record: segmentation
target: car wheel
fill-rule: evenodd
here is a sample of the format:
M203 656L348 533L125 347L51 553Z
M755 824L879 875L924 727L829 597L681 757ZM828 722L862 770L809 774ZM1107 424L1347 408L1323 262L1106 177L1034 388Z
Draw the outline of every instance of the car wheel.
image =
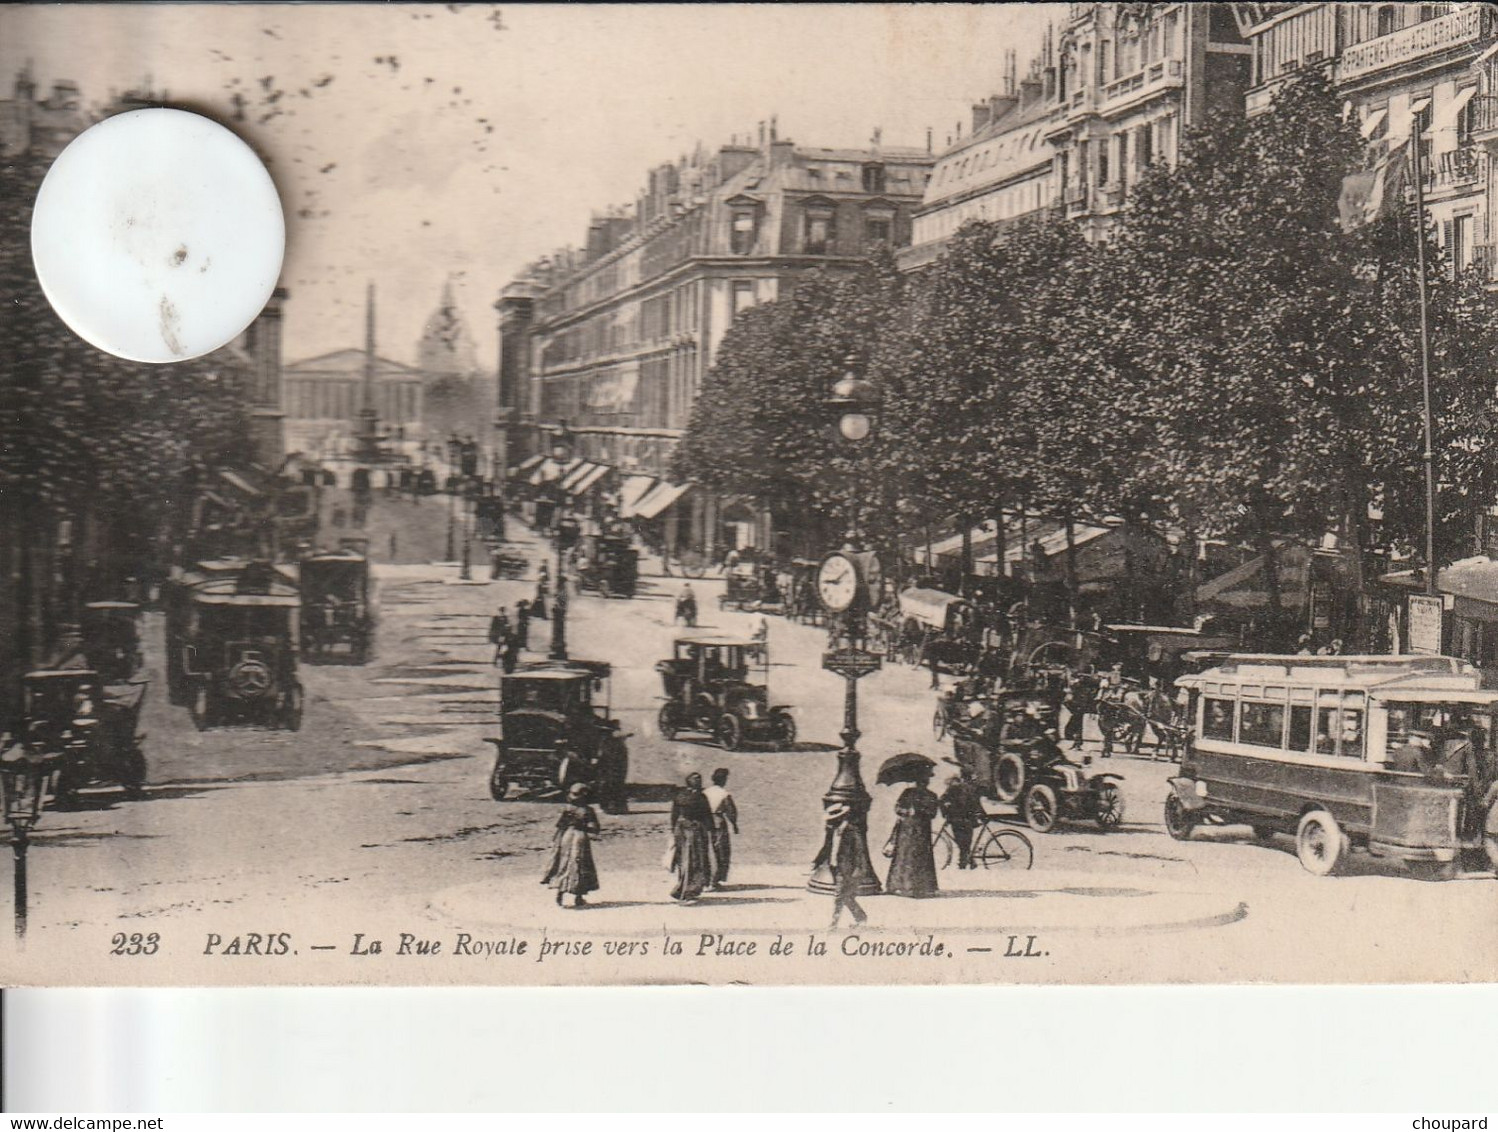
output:
M142 796L147 774L147 763L143 752L137 743L131 743L121 760L118 772L118 780L127 798L136 799Z
M947 733L947 721L946 710L940 704L933 713L932 727L934 739L938 741L944 739Z
M302 723L303 715L303 689L299 683L293 685L283 697L280 715L280 721L283 728L292 731L299 731Z
M1001 802L1011 803L1018 799L1024 791L1026 780L1026 768L1023 758L1017 753L1011 751L1001 754L994 772L994 787L996 799Z
M1055 826L1058 819L1059 807L1057 795L1049 785L1042 783L1035 783L1026 790L1021 805L1021 812L1027 824L1038 833L1049 833Z
M743 740L743 731L742 724L738 717L731 713L725 713L718 722L716 730L716 735L721 745L725 750L736 751L741 748Z
M794 719L789 712L776 712L776 718L778 726L779 742L782 749L790 749L794 746L797 735L797 727Z
M1297 855L1303 867L1315 876L1333 876L1344 864L1349 851L1348 840L1333 816L1327 810L1317 809L1303 815L1297 827L1296 842Z
M674 704L668 703L663 705L658 714L658 728L661 735L668 740L674 740L678 732Z
M489 777L489 789L492 799L498 802L502 802L506 800L510 784L503 761L497 759Z
M1428 882L1440 882L1452 879L1457 875L1458 867L1456 861L1406 860L1406 865L1411 875L1420 880Z
M1119 827L1123 820L1125 809L1123 797L1117 787L1111 783L1107 783L1098 789L1096 803L1096 821L1100 828L1106 831Z
M1164 822L1167 832L1173 840L1184 841L1189 839L1193 830L1198 823L1196 818L1184 805L1174 792L1166 797L1164 805Z
M200 684L192 693L189 703L189 710L195 726L200 731L217 726L220 714L217 696L207 684Z

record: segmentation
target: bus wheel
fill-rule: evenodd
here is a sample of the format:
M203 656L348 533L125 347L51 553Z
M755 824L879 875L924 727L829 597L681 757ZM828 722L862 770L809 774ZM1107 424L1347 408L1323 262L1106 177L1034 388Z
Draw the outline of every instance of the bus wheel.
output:
M1303 867L1315 876L1333 876L1344 864L1349 852L1348 840L1333 816L1328 811L1319 809L1306 813L1300 820L1296 835L1296 853Z
M1164 805L1164 822L1167 832L1172 839L1184 841L1190 838L1193 829L1197 823L1194 816L1185 807L1176 794L1172 793L1167 796Z

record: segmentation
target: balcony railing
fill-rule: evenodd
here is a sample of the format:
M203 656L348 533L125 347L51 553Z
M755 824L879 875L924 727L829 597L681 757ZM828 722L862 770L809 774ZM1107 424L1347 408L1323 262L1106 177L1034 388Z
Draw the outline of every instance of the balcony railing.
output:
M1486 5L1474 4L1445 15L1407 27L1395 32L1348 46L1343 49L1337 69L1338 80L1344 82L1382 69L1399 65L1474 41L1483 35L1491 22Z
M1432 189L1452 189L1475 185L1481 180L1485 162L1481 160L1475 146L1467 145L1455 150L1441 153L1422 161L1427 186Z
M1475 135L1498 133L1498 97L1485 95L1477 95L1470 100L1468 108L1469 120L1471 132Z
M1184 76L1184 66L1180 60L1162 60L1138 71L1107 84L1102 87L1101 97L1104 104L1123 98L1157 84L1163 84L1167 79L1178 81Z

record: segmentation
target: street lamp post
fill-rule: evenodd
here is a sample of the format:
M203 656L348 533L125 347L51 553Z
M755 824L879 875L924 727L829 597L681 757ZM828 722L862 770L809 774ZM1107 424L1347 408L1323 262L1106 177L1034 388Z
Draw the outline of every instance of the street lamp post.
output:
M37 822L48 792L48 786L62 758L59 754L33 750L29 745L21 745L0 758L0 789L3 793L5 818L11 829L14 860L14 929L18 944L24 944L27 922L28 897L27 878L27 856L30 832Z
M857 681L881 667L881 658L864 647L867 637L866 620L871 588L879 582L877 557L858 548L858 512L853 506L846 548L825 558L818 576L818 595L831 616L830 647L823 657L823 667L845 678L844 718L835 776L823 798L824 810L846 807L847 816L842 820L859 832L855 842L860 859L846 863L861 877L855 895L876 895L882 890L867 849L867 816L872 800L862 779L860 766ZM863 444L873 432L879 405L878 393L872 384L856 375L851 357L847 373L834 387L826 407L837 416L837 429L842 438L853 445ZM829 824L824 833L824 843L807 887L812 891L834 894L840 891L833 851L836 825Z

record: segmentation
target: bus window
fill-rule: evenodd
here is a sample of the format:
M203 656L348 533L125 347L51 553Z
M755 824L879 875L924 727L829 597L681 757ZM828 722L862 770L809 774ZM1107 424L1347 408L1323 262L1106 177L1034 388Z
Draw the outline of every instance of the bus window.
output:
M1204 738L1231 741L1233 737L1233 716L1235 705L1233 700L1206 698L1204 702L1202 733Z
M1241 706L1239 742L1271 747L1278 749L1283 746L1285 705L1244 701Z
M1356 709L1343 709L1341 719L1341 732L1340 753L1342 757L1361 760L1364 756L1363 711Z
M1293 751L1306 752L1310 750L1312 726L1312 707L1308 705L1293 705L1290 710L1288 748Z
M1338 709L1331 707L1322 707L1318 709L1315 748L1315 753L1323 755L1336 755L1337 717Z

